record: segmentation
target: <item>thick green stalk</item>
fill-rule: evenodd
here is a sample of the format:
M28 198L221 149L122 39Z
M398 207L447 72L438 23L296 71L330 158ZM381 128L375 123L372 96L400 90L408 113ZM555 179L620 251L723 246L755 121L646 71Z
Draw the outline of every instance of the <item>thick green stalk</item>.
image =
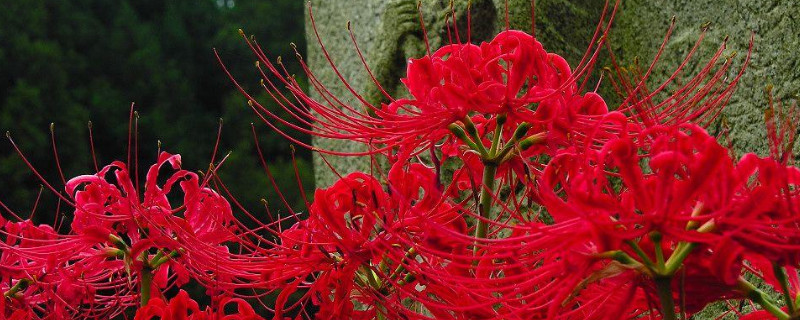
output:
M698 245L695 243L682 242L678 244L676 249L664 265L664 269L660 271L663 275L670 276L674 274L682 265L683 262L687 257L694 249Z
M474 234L476 239L483 239L487 237L488 229L488 222L482 219L488 219L490 214L493 197L495 180L495 176L497 169L497 165L492 163L485 163L482 181L482 188L479 200L479 212L481 219L478 220ZM474 249L474 253L477 254L479 248L476 243Z
M657 291L661 304L661 314L663 320L677 320L677 316L675 312L675 305L672 293L671 283L672 277L656 277L655 280Z
M506 115L499 115L496 119L496 126L492 140L492 144L490 148L489 154L494 157L497 156L497 153L500 146L500 139L502 135L503 124L505 123L506 119Z
M654 231L649 234L650 239L653 243L656 260L656 266L661 270L665 269L665 261L663 251L661 245L662 236L658 231Z
M148 267L145 267L140 274L141 279L140 288L140 300L141 298L140 306L142 307L146 306L150 299L151 295L151 285L153 278L152 270Z

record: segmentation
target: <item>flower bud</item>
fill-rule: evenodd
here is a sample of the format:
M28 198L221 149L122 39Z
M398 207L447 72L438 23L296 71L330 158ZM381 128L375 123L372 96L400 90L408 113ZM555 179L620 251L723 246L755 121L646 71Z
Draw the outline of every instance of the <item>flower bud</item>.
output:
M447 127L451 133L458 138L463 141L467 141L467 137L466 133L462 127L455 124L451 124Z
M124 251L117 248L108 247L103 249L106 256L111 257L124 257L125 253Z
M531 127L531 125L525 122L523 122L518 126L513 135L513 139L516 140L522 139Z
M538 145L544 143L546 139L546 132L542 132L528 137L521 141L520 141L519 145L521 150L526 150L535 145Z

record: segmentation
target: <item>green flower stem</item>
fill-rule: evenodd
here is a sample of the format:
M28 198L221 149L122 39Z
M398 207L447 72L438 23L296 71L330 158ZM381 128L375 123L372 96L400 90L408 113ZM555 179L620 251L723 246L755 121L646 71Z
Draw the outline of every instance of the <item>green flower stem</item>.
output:
M123 251L127 252L129 251L129 247L122 239L115 235L111 234L109 236L109 242L115 246L117 248Z
M654 231L649 234L650 239L653 243L656 260L656 266L662 271L665 267L665 261L663 251L661 244L662 237L660 233L656 231Z
M791 296L791 292L789 288L789 284L787 275L785 269L777 263L773 263L773 270L775 274L778 281L780 282L782 291L786 302L788 313L792 315L796 315L796 310L795 299Z
M362 267L362 270L369 285L369 287L378 289L382 288L382 286L381 282L378 278L377 274L370 268L366 267Z
M666 262L664 266L663 270L661 270L662 275L669 276L673 275L682 265L683 262L690 253L697 247L697 243L680 242L676 249L670 257Z
M737 281L736 288L754 302L758 303L760 305L767 311L778 319L781 320L788 320L792 318L780 308L780 307L773 303L767 295L745 279L741 277Z
M522 122L517 128L513 134L512 137L499 152L495 153L494 159L496 163L502 163L504 162L513 155L511 151L513 151L516 149L517 143L520 139L524 138L524 136L530 128L530 124Z
M390 279L394 279L400 274L406 270L405 266L401 260L400 265L399 264L389 277ZM408 249L406 253L405 252L404 260L408 259L412 257L416 256L416 248L412 247L412 248Z
M661 274L667 276L672 276L681 267L683 262L690 253L697 247L697 243L682 242L677 245L675 250L666 262ZM716 227L713 219L700 226L697 230L699 232L710 232Z
M156 267L155 262L161 260L161 257L162 259L164 255L164 251L160 249L159 249L155 255L150 259L150 264L153 268L154 270L157 266Z
M633 258L623 251L619 250L615 250L611 251L607 251L596 255L597 258L609 259L614 260L627 266L636 269L645 271L649 273L649 269L645 267L642 263Z
M482 140L475 125L472 121L470 117L466 116L462 121L464 124L465 131L474 142L477 151L483 156L488 155L488 152L483 144Z
M677 320L677 316L675 312L675 303L673 298L671 285L672 277L655 277L655 281L657 289L657 293L659 297L661 305L661 314L663 320Z
M140 300L141 298L140 306L142 307L146 306L150 299L151 295L151 284L153 279L153 275L152 270L149 266L145 266L140 274L141 283L140 284Z
M485 163L482 181L482 187L479 200L479 213L481 218L488 219L490 214L493 197L495 181L495 177L498 165L490 163ZM482 239L486 238L488 231L488 222L482 219L478 219L474 234L476 239ZM476 256L479 249L476 241L473 252Z
M378 309L376 313L376 320L386 320L387 318L386 316L387 312L385 308L379 304L375 307Z
M408 273L402 278L404 279L399 280L397 283L398 286L402 286L415 280L416 278L414 274L410 273Z
M642 263L647 267L651 269L655 269L655 265L651 259L637 243L631 240L626 240L625 243L629 245L634 251L642 260Z
M454 134L454 136L459 139L472 149L480 153L482 157L488 156L485 149L482 144L477 144L470 138L462 127L454 123L448 126L449 131Z
M692 213L691 212L691 217L694 218L698 217L703 211L704 207L703 203L699 202L695 207ZM692 220L687 223L686 230L693 230L699 227L699 221L695 220Z
M163 255L163 251L159 251L151 260L150 264L152 269L156 269L157 268L164 263L165 263L170 260L173 259L179 255L179 252L176 250L172 250L169 254L165 256Z
M500 146L500 139L502 135L502 130L506 120L505 114L497 116L496 121L496 127L492 138L492 142L489 153L490 157L496 157L498 150Z

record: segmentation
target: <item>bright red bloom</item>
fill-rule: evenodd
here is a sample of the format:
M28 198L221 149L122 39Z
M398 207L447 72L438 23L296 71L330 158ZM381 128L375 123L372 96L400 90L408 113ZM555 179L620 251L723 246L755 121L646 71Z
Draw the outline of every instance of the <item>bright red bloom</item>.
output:
M7 303L22 309L43 311L63 318L84 317L113 317L129 306L138 305L142 274L153 272L154 295L158 295L158 289L188 282L190 275L203 275L213 268L213 261L207 257L215 254L236 237L236 229L230 205L226 200L199 180L196 174L180 169L180 156L163 153L147 173L143 194L139 194L125 164L116 161L93 175L78 176L68 181L65 188L74 201L75 213L70 234L59 234L47 225L35 226L29 221L15 223L7 222L0 228L5 240L0 246L0 268L2 272L0 290L13 292L12 302ZM184 192L182 205L173 210L167 196L177 184ZM161 186L158 182L158 172L168 162L176 171ZM14 283L26 285L13 287ZM115 178L107 178L113 172Z
M263 318L256 314L250 305L240 299L223 298L215 310L208 307L204 310L200 310L198 303L189 297L189 296L184 290L180 290L178 294L167 302L159 298L152 299L147 305L137 310L134 320L150 320L154 319L167 320L263 320ZM234 305L238 308L236 312L231 314L225 311L226 307L230 305Z
M95 175L79 176L68 181L66 187L68 194L74 194L76 206L72 230L79 235L99 240L119 249L120 244L112 242L113 237L128 239L133 257L151 250L161 250L166 253L176 252L182 262L203 272L209 268L203 258L204 253L220 250L219 246L234 239L236 235L231 207L227 201L216 192L205 186L206 181L200 181L195 173L180 169L180 156L162 152L158 160L148 171L142 199L132 180L126 165L121 162L115 162L105 167ZM184 193L182 206L174 209L167 198L177 184ZM169 163L176 171L167 178L163 186L157 185L159 169ZM105 179L112 171L115 175L114 184ZM186 274L179 274L179 278L186 281ZM183 266L175 266L179 271ZM190 250L196 247L200 250Z
M536 124L549 122L556 117L567 117L560 115L569 110L576 94L571 71L565 60L558 55L546 52L538 41L530 35L520 31L512 30L499 33L492 41L480 45L466 44L454 44L443 47L430 56L410 60L406 77L403 82L413 98L396 100L387 106L383 112L378 112L382 127L404 141L403 147L436 142L449 134L448 125L480 113L492 117L503 114L508 116L508 133L512 132L523 121Z
M393 99L386 105L372 105L357 93L342 79L345 85L360 103L360 107L349 106L333 95L315 78L301 60L314 89L323 97L322 101L315 100L302 91L298 84L286 78L281 67L271 63L255 43L247 41L259 58L261 71L284 81L280 86L268 77L264 78L266 90L292 118L310 129L291 123L265 108L236 84L252 103L252 108L268 125L296 143L304 144L276 127L272 122L280 123L300 132L327 138L349 140L377 146L369 151L350 154L387 153L395 147L413 150L422 150L450 134L449 125L483 113L490 119L502 114L508 117L507 127L510 134L523 121L530 123L535 127L534 133L553 131L554 136L563 139L570 127L583 117L601 115L608 111L604 101L597 94L589 93L584 96L578 92L577 78L588 70L583 65L579 74L574 74L565 60L558 55L546 52L534 37L522 31L508 30L498 34L493 40L477 45L469 43L456 43L445 46L422 58L410 60L403 83L411 95L408 99ZM349 154L343 151L313 149L322 152L336 154ZM282 94L277 88L287 86L292 95Z
M390 170L386 189L374 178L362 173L355 173L344 177L328 189L317 190L314 203L309 209L309 217L281 233L279 246L273 250L275 267L270 269L265 275L273 285L282 285L283 291L277 302L276 318L282 316L286 297L300 286L308 286L309 292L305 294L321 309L316 316L320 318L373 318L377 312L393 314L406 312L400 301L413 289L415 281L402 280L418 269L416 255L425 256L434 252L452 252L465 249L461 243L449 240L448 233L466 234L466 225L457 207L447 202L435 182L436 177L432 170L416 163L406 168L399 166ZM300 282L312 276L315 282L305 285ZM358 305L367 306L362 310Z

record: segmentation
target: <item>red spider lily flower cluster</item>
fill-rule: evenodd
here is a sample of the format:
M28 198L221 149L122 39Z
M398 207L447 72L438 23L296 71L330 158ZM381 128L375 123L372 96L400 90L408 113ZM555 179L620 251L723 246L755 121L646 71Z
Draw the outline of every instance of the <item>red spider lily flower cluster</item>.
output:
M228 201L201 181L197 174L181 169L181 156L162 152L147 172L143 193L134 181L126 164L118 161L103 168L96 174L75 177L65 183L66 195L62 200L75 207L69 234L60 234L48 225L33 225L30 220L16 222L6 221L0 230L3 236L0 270L2 270L0 289L4 294L0 314L11 319L30 319L111 318L121 314L129 307L145 305L151 297L163 304L161 292L186 283L197 275L213 272L213 256L229 254L227 244L237 237L238 230ZM165 319L172 319L158 305L142 310L141 319L150 319L151 315L158 315ZM173 319L183 319L175 313L175 305L186 305L185 298L180 295L169 305ZM174 171L163 184L159 184L159 173L168 164ZM170 201L179 187L183 195L177 199L181 205L173 206ZM194 319L218 319L207 309L208 316L193 315ZM252 319L252 310L244 308L240 312ZM226 302L241 304L237 299Z
M3 220L0 262L0 314L7 318L99 318L115 316L137 306L135 319L261 319L252 306L271 293L275 302L267 306L273 319L669 319L686 318L715 301L740 300L751 308L732 307L726 312L750 319L792 319L800 317L798 268L800 263L800 169L789 164L797 114L771 105L766 122L773 148L769 158L748 154L738 158L703 128L719 115L743 71L731 70L734 58L723 54L724 44L701 71L677 89L666 91L698 46L670 78L650 92L646 82L653 65L632 79L625 77L612 54L611 62L618 75L609 79L624 98L612 112L601 95L584 90L617 7L599 27L583 60L573 69L558 55L547 52L531 34L508 29L484 44L454 43L410 62L403 83L411 96L375 106L351 90L360 106L345 105L309 72L310 83L322 101L313 100L251 41L267 91L294 120L280 119L249 96L251 108L275 130L278 124L326 138L346 139L370 145L367 152L352 154L384 157L391 166L387 173L348 173L329 187L317 189L307 211L264 222L239 206L213 171L202 177L180 168L180 156L162 153L147 173L143 193L124 162L115 162L93 175L80 176L65 182L66 202L75 208L71 232L63 235L49 226ZM204 309L183 290L170 298L165 293L192 280L203 286L215 302ZM783 295L783 307L750 281L757 277ZM234 216L229 200L259 226L251 229ZM172 174L159 180L159 173L169 164ZM333 150L314 149L324 154L347 154ZM288 131L280 133L297 142Z
M191 299L186 291L180 290L178 294L167 302L161 298L155 298L137 311L134 319L149 320L153 319L170 320L177 320L181 319L190 320L262 320L263 318L256 314L252 307L245 300L226 298L221 300L219 306L216 311L209 308L201 311L197 302ZM229 305L235 305L238 311L234 314L225 314L224 309Z

